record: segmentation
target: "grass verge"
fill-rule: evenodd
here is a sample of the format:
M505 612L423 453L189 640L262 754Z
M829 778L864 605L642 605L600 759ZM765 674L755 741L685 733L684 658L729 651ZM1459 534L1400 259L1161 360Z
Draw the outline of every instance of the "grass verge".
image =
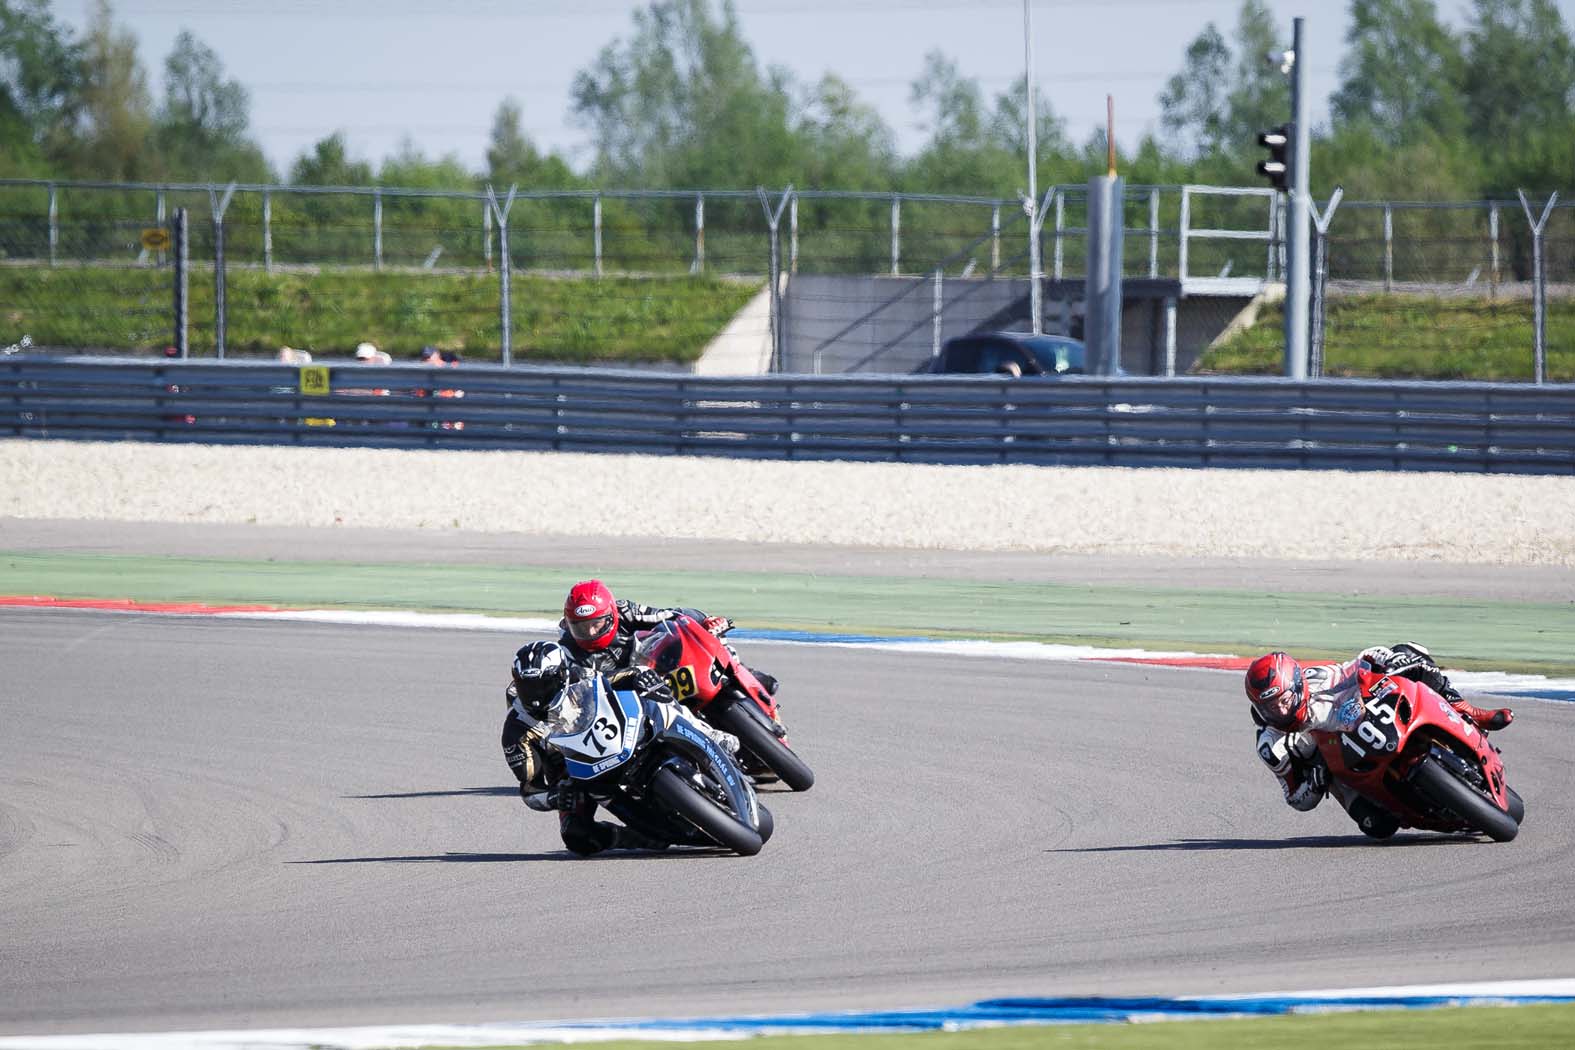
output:
M1235 591L742 572L621 571L602 574L614 591L656 604L692 605L730 615L743 626L834 633L982 638L1246 654L1283 646L1301 657L1347 655L1373 643L1422 638L1449 666L1562 674L1575 673L1575 604ZM68 597L472 612L557 617L566 584L594 573L592 568L255 561L73 553L0 552L0 593Z
M1506 1007L1476 1007L1297 1015L1283 1017L1117 1024L1036 1025L931 1033L760 1037L737 1041L705 1042L708 1050L904 1050L1266 1050L1270 1048L1337 1047L1343 1050L1518 1050L1568 1050L1575 1027L1575 1005L1561 1004ZM596 1044L606 1050L651 1050L649 1041L616 1041Z
M1492 380L1531 380L1533 373L1533 317L1531 304L1524 300L1465 299L1391 295L1331 297L1326 316L1325 373L1331 376ZM1284 371L1283 307L1264 308L1255 325L1203 354L1194 372L1279 375ZM1575 300L1550 300L1546 324L1547 376L1550 381L1575 381Z
M272 355L284 344L316 353L346 354L365 339L399 357L413 357L426 344L463 352L469 361L499 358L499 278L489 274L435 274L412 271L265 272L239 269L227 273L227 352ZM516 274L512 279L513 352L517 360L560 363L637 362L690 363L759 289L757 285L706 277L640 278L555 278ZM0 267L0 317L5 331L29 334L36 345L136 351L160 350L170 341L171 273L168 269ZM197 271L190 282L190 340L196 356L204 356L213 344L214 288L210 272Z

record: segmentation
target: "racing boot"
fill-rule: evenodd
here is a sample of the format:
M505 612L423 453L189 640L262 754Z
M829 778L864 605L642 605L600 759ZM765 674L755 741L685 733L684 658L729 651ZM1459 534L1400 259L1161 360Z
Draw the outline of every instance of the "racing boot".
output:
M775 676L765 672L750 667L751 672L766 690L774 698L778 691L779 683Z
M1451 688L1444 691L1442 695L1457 713L1468 719L1483 731L1500 731L1513 722L1513 711L1508 708L1489 710L1476 707L1464 699L1458 691Z
M1401 825L1397 818L1365 798L1355 797L1349 805L1347 811L1364 835L1377 840L1384 840L1393 836Z

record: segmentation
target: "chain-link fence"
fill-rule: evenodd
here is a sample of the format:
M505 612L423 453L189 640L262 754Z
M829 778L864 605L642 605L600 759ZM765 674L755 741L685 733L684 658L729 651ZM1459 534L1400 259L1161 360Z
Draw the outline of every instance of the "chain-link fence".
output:
M1575 379L1575 208L1548 201L1485 201L1470 204L1338 202L1325 233L1314 233L1313 331L1312 352L1315 374L1399 377L1558 380ZM1315 263L1320 247L1325 258L1321 269Z
M717 336L772 346L772 367L789 370L908 370L932 355L946 338L982 327L1030 327L1032 298L1026 212L1021 202L982 198L820 191L514 192L505 212L482 192L362 187L131 185L0 180L0 343L143 353L178 344L170 219L182 209L189 216L189 346L193 355L274 354L283 346L343 355L364 340L405 358L429 344L480 359L691 363ZM1314 359L1324 374L1498 378L1575 378L1575 208L1492 200L1467 204L1342 203L1314 244ZM1275 309L1258 310L1284 279L1284 201L1265 188L1127 186L1125 196L1123 366L1136 373L1182 373L1201 355L1205 369L1278 372L1284 351ZM1086 187L1054 187L1042 198L1040 319L1044 331L1079 336L1088 233Z

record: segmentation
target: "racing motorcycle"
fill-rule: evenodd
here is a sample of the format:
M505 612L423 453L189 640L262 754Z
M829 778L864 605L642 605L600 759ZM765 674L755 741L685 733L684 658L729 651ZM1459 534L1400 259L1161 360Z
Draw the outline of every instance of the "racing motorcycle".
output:
M1350 730L1314 732L1318 747L1333 780L1394 815L1402 826L1446 832L1480 832L1501 843L1514 839L1524 815L1524 802L1507 783L1500 754L1481 731L1426 685L1401 677L1391 677L1361 668L1357 671L1364 703L1360 720Z
M812 769L790 748L774 697L722 641L703 626L703 617L694 610L686 610L637 635L634 662L650 668L665 679L676 699L711 724L738 737L744 769L758 779L778 778L794 791L805 791L815 783Z
M772 834L773 822L769 811L758 803L751 781L736 761L680 711L625 690L614 689L606 677L596 673L563 687L548 707L546 743L561 752L567 776L582 790L628 826L678 845L719 846L745 856L755 855Z

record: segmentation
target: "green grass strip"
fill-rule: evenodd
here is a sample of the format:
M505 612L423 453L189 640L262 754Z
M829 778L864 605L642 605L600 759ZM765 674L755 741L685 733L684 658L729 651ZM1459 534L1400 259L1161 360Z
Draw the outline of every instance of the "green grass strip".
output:
M1575 664L1575 605L1456 599L1261 593L1246 591L740 572L670 572L653 570L600 572L616 593L654 604L692 605L730 615L743 626L839 633L1018 639L1060 643L1248 653L1282 646L1301 656L1348 654L1368 645L1406 638L1421 639L1451 666L1570 674ZM221 560L132 555L0 552L0 593L67 597L475 612L500 615L559 615L563 593L574 580L598 574L596 568Z
M1330 298L1326 315L1325 374L1332 376L1492 380L1530 380L1533 375L1534 329L1531 303L1522 299L1435 297L1408 295L1375 295ZM1194 371L1278 375L1284 370L1283 307L1264 308L1255 325L1203 354ZM1546 326L1547 379L1557 382L1575 381L1575 300L1550 300Z
M1569 1050L1575 1027L1575 1005L1561 1004L1507 1007L1475 1007L1296 1015L1280 1017L1117 1024L1031 1025L931 1033L774 1036L704 1043L709 1050L977 1050L1267 1050L1271 1048L1336 1048L1346 1050ZM650 1041L615 1041L595 1044L606 1050L651 1050Z
M412 360L426 343L463 352L468 362L499 359L499 277L486 274L431 274L407 271L266 272L238 269L227 273L227 352L271 355L285 345L325 354L348 354L361 340L370 340L400 359ZM559 278L516 274L511 280L514 360L568 363L609 362L692 362L761 286L709 277L639 278ZM133 350L161 349L170 341L170 271L154 269L90 267L34 268L0 268L0 295L10 331L29 333L35 344ZM205 356L213 344L213 281L199 272L190 280L190 339L195 357Z

